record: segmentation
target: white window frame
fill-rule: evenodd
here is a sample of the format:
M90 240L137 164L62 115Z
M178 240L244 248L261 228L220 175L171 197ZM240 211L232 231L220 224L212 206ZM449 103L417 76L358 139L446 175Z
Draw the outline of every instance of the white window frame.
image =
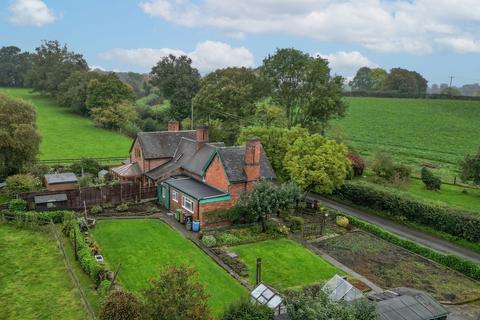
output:
M173 201L178 203L178 192L176 190L172 190L172 199Z
M193 213L194 209L194 202L191 198L184 196L183 195L182 202L182 208L192 213ZM191 208L188 208L186 205L187 202L191 204Z

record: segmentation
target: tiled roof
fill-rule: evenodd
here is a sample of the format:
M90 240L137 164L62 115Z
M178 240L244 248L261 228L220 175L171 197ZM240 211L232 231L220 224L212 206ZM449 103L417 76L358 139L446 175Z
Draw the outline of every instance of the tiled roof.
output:
M44 176L47 183L50 184L72 183L78 182L78 180L76 176L73 172L67 172L65 173L46 174L45 176Z
M112 171L118 175L122 177L134 177L141 176L142 172L138 164L139 163L130 163L118 167L112 168Z
M195 131L160 131L158 132L144 132L138 133L137 138L140 144L142 151L143 156L145 159L168 158L173 156L182 138L195 139Z
M224 192L208 185L202 182L196 180L190 177L184 176L180 176L178 177L173 177L165 181L165 183L186 194L198 200L211 198L215 198L228 195Z

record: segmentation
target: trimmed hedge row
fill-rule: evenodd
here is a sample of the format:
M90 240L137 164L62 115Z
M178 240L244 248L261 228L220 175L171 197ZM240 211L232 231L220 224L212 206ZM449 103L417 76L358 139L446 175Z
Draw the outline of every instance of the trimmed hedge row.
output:
M105 273L107 272L103 265L99 264L94 257L76 220L75 217L71 217L71 218L65 221L64 229L68 237L74 246L75 249L75 245L74 241L76 240L76 247L79 264L84 271L98 286L104 277Z
M340 189L337 192L341 197L357 204L381 210L394 217L408 219L406 220L430 227L473 242L480 242L480 214L464 212L424 201L405 194L397 190L393 191L385 187L381 187L362 182L355 183L347 183Z
M457 271L473 279L480 281L480 265L458 256L444 254L418 244L412 241L399 238L399 237L372 224L363 221L351 216L347 216L351 224L389 242L441 264Z

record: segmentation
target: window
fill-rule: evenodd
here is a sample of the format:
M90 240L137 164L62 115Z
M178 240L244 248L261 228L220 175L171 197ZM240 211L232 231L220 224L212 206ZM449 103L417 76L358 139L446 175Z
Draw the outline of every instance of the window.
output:
M189 198L184 196L183 199L182 207L188 211L191 212L193 212L193 201Z
M137 147L135 150L135 157L137 158L141 158L141 152L140 148Z
M176 202L178 202L178 192L176 190L172 190L172 200Z

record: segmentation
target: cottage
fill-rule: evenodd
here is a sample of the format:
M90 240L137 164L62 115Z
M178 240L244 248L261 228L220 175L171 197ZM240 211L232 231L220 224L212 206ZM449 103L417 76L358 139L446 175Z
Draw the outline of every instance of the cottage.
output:
M45 174L44 179L45 185L48 191L57 191L70 190L78 188L78 180L76 176L73 172L68 172L66 173Z
M205 218L208 212L218 209L226 209L232 207L242 192L250 189L254 182L264 179L275 179L275 175L259 139L251 139L247 141L245 146L226 147L222 142L209 142L208 127L200 127L195 130L180 131L178 121L169 121L168 131L145 133L139 133L131 146L129 164L112 169L112 173L124 181L140 180L146 185L158 185L159 200L164 207L171 210L180 209L193 218L199 220L203 228L207 227Z

